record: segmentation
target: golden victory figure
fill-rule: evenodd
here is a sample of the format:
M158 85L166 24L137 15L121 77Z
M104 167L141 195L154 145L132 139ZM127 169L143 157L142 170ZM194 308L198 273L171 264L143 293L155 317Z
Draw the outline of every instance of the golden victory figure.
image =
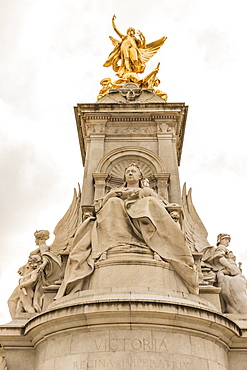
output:
M119 41L110 36L114 49L109 55L107 60L104 64L105 67L108 67L112 65L113 69L121 79L127 74L131 73L143 73L145 69L145 65L148 61L159 49L164 43L167 37L163 37L158 40L148 44L146 44L146 40L143 34L139 31L137 31L137 35L139 38L136 37L136 33L134 28L128 28L127 35L123 35L117 28L115 22L116 16L114 15L112 19L112 24L115 31L121 39L121 41Z
M114 39L111 35L110 38L114 47L113 51L109 55L103 66L108 67L112 66L113 69L116 73L116 75L119 79L113 82L108 78L104 78L101 82L102 88L99 93L98 99L105 95L109 90L111 88L118 88L122 86L126 83L132 81L139 85L142 88L152 88L157 86L160 81L156 77L159 68L159 64L157 68L141 80L137 75L144 72L146 64L149 60L160 48L164 43L167 38L163 37L151 43L146 44L146 39L142 32L138 31L131 27L127 29L126 35L122 34L117 28L115 22L116 16L114 15L112 19L112 24L113 28L120 38L121 41ZM159 94L160 90L154 91ZM167 99L166 93L161 93L165 95Z

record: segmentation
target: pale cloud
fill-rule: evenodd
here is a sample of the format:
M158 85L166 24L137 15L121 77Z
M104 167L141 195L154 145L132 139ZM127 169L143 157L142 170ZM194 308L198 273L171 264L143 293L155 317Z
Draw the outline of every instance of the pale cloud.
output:
M228 66L232 62L235 57L232 49L233 41L230 36L227 30L223 31L217 26L209 26L204 29L201 33L197 35L196 39L198 46L198 48L203 50L204 57L204 61L208 66L208 68L215 69L220 71Z
M0 2L0 50L1 54L0 103L0 168L1 172L0 193L1 240L0 283L4 288L1 297L1 307L5 307L1 322L6 321L7 314L6 301L18 280L17 268L25 262L29 252L34 248L33 232L37 229L46 228L51 232L70 204L75 186L82 181L83 171L73 109L77 103L95 102L100 86L99 81L105 77L114 77L114 72L102 66L113 47L108 35L118 38L111 26L112 15L116 14L118 27L123 33L130 26L140 29L150 42L164 36L169 38L147 67L147 73L160 62L161 89L167 91L170 102L185 102L190 105L180 171L182 184L185 180L193 190L194 203L209 232L210 243L214 244L217 233L228 232L232 234L232 242L238 258L244 258L247 267L247 245L242 244L242 232L245 228L246 190L247 185L246 166L247 159L245 130L246 126L245 110L246 100L245 94L247 57L245 44L246 26L245 1L201 0L156 0L153 5L148 1L127 1L57 0L14 0Z

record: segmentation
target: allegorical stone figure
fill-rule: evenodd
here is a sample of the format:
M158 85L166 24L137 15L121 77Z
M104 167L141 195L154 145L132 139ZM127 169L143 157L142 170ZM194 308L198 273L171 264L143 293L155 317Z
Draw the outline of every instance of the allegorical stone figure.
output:
M39 230L34 233L35 237L35 243L39 247L30 253L27 264L21 267L18 272L21 277L18 285L13 292L8 300L8 304L11 316L13 319L17 313L23 312L32 313L41 312L42 310L44 294L43 287L48 286L55 283L56 280L60 279L61 275L61 262L60 257L55 254L46 244L46 241L49 237L49 230Z
M29 256L28 263L20 268L19 268L18 272L21 277L19 280L19 283L11 295L8 301L8 304L11 316L13 319L16 315L16 313L26 312L29 313L35 313L36 311L34 307L34 303L33 301L35 292L35 288L38 281L39 275L39 268L42 263L41 255L33 255Z
M34 233L35 238L35 242L38 247L37 249L30 253L31 257L34 253L40 255L42 259L42 263L39 269L40 275L37 283L35 288L34 307L37 312L41 312L43 304L43 295L44 297L43 287L45 287L53 284L60 279L62 272L61 265L62 265L60 257L51 250L49 246L46 245L46 240L48 240L50 235L48 230L39 230Z
M108 250L120 244L125 245L143 243L149 247L153 252L158 254L162 259L170 263L183 280L191 293L197 294L198 290L197 272L195 271L194 262L191 252L185 241L184 235L170 216L166 208L167 202L161 199L157 193L150 188L142 185L143 179L143 175L141 170L137 164L131 164L125 170L124 177L125 183L123 187L114 189L107 193L103 199L101 207L95 217L91 216L84 221L78 229L76 233L72 250L69 256L64 279L56 297L57 299L63 296L85 289L90 275L94 269L94 262L98 259Z
M228 249L231 239L229 234L222 233L218 235L217 240L216 247L206 248L203 258L203 262L208 266L211 266L216 273L216 283L221 289L220 294L223 312L228 313L247 313L247 293L246 295L247 282L241 271L236 263L236 258L233 253L233 252Z

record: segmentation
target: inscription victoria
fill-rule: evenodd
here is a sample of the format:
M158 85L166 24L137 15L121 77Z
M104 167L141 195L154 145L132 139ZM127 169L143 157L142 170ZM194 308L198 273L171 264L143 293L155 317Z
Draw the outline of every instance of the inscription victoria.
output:
M132 337L134 338L124 337L118 338L103 338L93 341L93 345L96 357L96 353L104 355L104 358L96 358L82 361L73 363L72 370L87 369L103 369L107 370L112 369L137 369L135 370L144 369L156 369L189 370L191 364L189 360L182 359L184 361L174 360L173 355L169 354L168 351L165 339L155 339ZM134 354L129 358L125 356L121 359L121 355L117 358L113 356L105 357L107 351L108 352L117 353L115 352L126 351L139 353L136 359ZM145 356L145 352L157 353L159 357L158 359L147 357Z
M130 351L128 350L137 351L145 351L164 352L168 352L167 348L166 343L164 339L159 340L157 339L152 339L144 338L140 339L136 337L132 338L126 338L122 337L124 338L120 338L104 339L94 340L95 348L98 351Z

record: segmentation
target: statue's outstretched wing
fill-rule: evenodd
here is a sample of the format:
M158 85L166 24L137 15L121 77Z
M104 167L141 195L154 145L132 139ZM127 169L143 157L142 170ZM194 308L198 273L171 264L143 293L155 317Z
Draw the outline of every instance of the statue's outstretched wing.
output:
M114 47L118 46L121 42L122 41L119 41L111 36L109 36L110 40L111 40Z
M165 37L163 37L151 43L147 44L145 49L139 49L141 56L141 61L145 64L147 63L152 56L156 54L156 53L164 43L167 38Z
M55 237L54 241L50 247L57 255L62 253L69 252L77 229L82 219L81 209L80 205L81 199L81 191L78 183L78 194L75 188L74 190L74 194L72 202L69 208L65 214L55 227L54 232Z
M121 42L117 40L110 36L109 36L111 40L114 47L113 51L110 53L106 61L103 65L103 66L108 67L112 65L114 71L118 71L119 68L117 64L120 59L121 59L121 55L120 50Z
M210 246L207 239L208 233L195 208L192 201L192 189L189 190L188 195L186 189L186 184L184 184L182 194L182 206L184 217L184 231L187 245L189 246L192 252L197 252L201 253L202 250Z

